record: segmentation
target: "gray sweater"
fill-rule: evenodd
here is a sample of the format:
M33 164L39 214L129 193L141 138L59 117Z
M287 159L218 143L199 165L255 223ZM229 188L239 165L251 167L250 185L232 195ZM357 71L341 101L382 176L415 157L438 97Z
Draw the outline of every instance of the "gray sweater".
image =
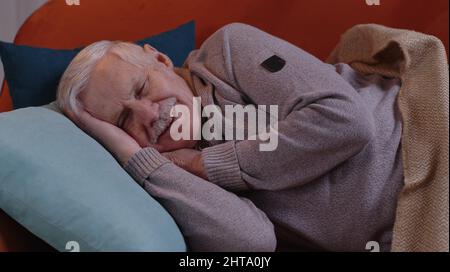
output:
M132 157L125 168L148 193L159 200L179 225L190 251L249 251L300 250L364 251L367 241L377 241L385 252L390 249L397 197L403 182L403 170L401 156L401 118L395 101L401 84L398 79L372 75L362 76L345 64L329 65L287 42L247 25L235 23L221 28L204 42L200 49L191 52L185 64L190 73L192 88L202 99L202 106L215 103L223 110L225 105L279 105L278 124L279 140L277 149L268 152L259 151L259 140L223 141L210 141L201 152L209 181L197 177L174 165L152 148L143 149ZM281 70L275 72L260 65L274 54L286 61Z

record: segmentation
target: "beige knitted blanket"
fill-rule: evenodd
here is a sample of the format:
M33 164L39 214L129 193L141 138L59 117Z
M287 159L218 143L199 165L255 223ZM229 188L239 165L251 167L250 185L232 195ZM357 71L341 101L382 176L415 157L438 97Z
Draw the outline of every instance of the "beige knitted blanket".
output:
M341 36L341 40L328 59L330 63L345 62L361 73L377 73L401 78L402 84L398 99L398 103L403 119L402 143L405 183L398 200L392 251L449 251L449 73L446 53L442 42L435 37L412 31L395 29L373 24L366 24L353 27Z

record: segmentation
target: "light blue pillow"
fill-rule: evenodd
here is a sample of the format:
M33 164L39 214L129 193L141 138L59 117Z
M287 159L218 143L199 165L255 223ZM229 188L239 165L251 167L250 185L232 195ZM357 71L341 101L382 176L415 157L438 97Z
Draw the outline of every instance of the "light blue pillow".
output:
M67 245L71 245L70 241L74 241L75 246L79 245L80 251L185 251L186 247L182 234L173 219L160 204L149 195L127 174L110 154L97 142L75 126L68 118L48 107L31 107L0 114L0 208L33 233L58 250L65 251Z

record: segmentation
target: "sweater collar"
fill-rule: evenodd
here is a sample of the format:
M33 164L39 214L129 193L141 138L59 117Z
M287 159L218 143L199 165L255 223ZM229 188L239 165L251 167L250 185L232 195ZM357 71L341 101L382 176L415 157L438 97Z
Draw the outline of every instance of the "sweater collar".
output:
M209 105L213 105L214 103L213 95L214 87L212 84L206 81L199 77L188 69L183 67L181 68L176 67L174 69L176 73L184 79L192 91L195 97L201 97L201 103L202 107Z

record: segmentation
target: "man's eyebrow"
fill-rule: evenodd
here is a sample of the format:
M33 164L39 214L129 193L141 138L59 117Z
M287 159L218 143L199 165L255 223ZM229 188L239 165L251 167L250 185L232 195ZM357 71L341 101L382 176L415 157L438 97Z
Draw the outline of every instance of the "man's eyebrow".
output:
M124 108L119 115L116 122L116 126L122 128L123 125L125 121L128 116L130 110L126 108ZM137 83L133 84L133 85L132 89L131 87L130 96L136 95L135 94L144 88L147 78L145 78L141 86L139 88Z
M136 94L137 92L141 92L143 90L148 79L148 77L145 77L143 81L142 80L142 84L139 88L135 88L135 90L131 93Z

